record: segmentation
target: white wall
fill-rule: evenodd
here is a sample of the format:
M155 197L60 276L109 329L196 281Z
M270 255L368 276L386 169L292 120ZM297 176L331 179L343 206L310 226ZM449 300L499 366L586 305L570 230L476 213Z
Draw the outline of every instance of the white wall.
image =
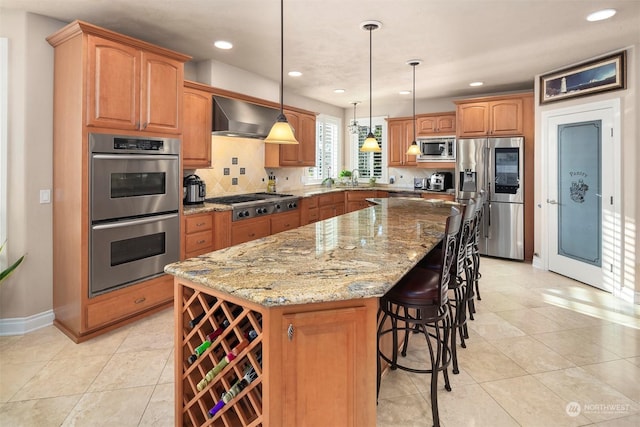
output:
M7 237L10 242L9 259L15 259L26 252L25 261L0 288L0 319L23 318L52 310L52 204L39 204L39 190L52 188L52 116L53 94L53 49L44 39L63 26L63 22L24 12L3 9L0 13L0 37L9 38L8 149L8 224Z
M637 146L640 139L640 127L637 123L640 109L640 97L638 93L640 86L640 70L638 52L638 44L627 48L627 89L548 104L543 106L537 105L535 110L536 134L535 182L536 180L535 197L536 208L534 217L535 229L534 263L544 268L548 256L545 241L546 227L544 191L543 186L545 182L541 166L545 160L540 153L546 137L542 132L541 114L556 109L576 106L605 100L620 99L621 105L621 160L620 169L616 172L620 173L621 217L622 238L621 247L621 282L617 291L622 296L634 299L636 304L640 304L640 236L638 232L640 205L640 174L637 169L640 164L640 150ZM539 76L536 76L535 100L539 100ZM584 62L592 58L584 58Z

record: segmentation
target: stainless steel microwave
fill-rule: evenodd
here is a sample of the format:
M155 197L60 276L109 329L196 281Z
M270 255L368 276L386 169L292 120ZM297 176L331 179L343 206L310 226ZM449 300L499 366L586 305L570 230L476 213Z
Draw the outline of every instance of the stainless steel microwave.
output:
M456 157L456 148L455 137L451 136L446 136L442 137L425 137L416 139L421 151L421 154L417 156L417 161L427 162L440 161L444 161L448 162L455 161Z

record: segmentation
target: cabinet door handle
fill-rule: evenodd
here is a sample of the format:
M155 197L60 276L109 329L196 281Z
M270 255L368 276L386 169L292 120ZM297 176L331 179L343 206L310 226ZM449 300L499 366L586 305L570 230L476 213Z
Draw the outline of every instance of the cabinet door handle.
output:
M199 223L197 223L196 226L199 227L203 226L206 224L203 222Z
M134 302L134 304L140 304L146 301L146 298L144 297L143 297L136 299Z
M200 240L196 243L201 244L205 243L205 240Z
M294 328L292 324L289 324L287 331L287 333L289 341L292 341L293 339L294 332Z

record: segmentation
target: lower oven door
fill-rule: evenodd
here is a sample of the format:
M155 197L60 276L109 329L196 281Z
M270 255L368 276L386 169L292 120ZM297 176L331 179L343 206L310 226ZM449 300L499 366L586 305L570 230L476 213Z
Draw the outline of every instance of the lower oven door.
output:
M178 213L168 214L96 224L91 227L90 276L89 297L163 274L165 265L179 260L179 218Z

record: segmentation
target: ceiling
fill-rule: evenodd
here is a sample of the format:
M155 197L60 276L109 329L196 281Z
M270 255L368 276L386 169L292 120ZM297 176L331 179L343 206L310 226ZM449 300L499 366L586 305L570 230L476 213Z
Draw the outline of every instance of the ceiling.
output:
M359 27L366 20L381 20L382 28L373 32L373 101L382 103L405 102L411 95L400 96L398 91L412 89L412 70L406 61L417 58L424 62L416 68L416 98L468 97L480 94L533 88L534 76L612 51L640 43L640 0L284 0L284 83L286 90L340 107L349 107L352 100L369 101L369 33ZM280 9L278 0L0 0L0 7L24 10L69 22L79 19L193 56L194 61L213 59L247 70L275 81L280 80ZM604 8L614 8L619 12L609 20L592 23L584 19L589 13ZM227 51L217 50L211 43L220 39L232 42L235 48ZM285 75L290 70L302 71L303 76L295 78ZM472 88L467 85L473 81L484 81L484 87ZM338 88L346 90L341 95L333 92Z

